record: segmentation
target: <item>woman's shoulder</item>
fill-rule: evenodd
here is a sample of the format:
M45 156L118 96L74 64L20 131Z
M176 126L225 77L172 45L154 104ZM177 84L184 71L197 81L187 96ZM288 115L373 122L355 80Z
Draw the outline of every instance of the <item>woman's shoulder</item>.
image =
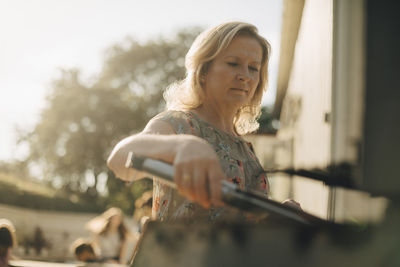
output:
M163 112L162 112L155 116L152 120L160 120L165 122L172 126L172 127L177 134L190 134L197 135L199 132L199 123L190 111L172 110L167 110Z
M156 115L153 119L163 119L161 120L168 119L186 119L189 115L190 112L189 111L173 110L166 110Z

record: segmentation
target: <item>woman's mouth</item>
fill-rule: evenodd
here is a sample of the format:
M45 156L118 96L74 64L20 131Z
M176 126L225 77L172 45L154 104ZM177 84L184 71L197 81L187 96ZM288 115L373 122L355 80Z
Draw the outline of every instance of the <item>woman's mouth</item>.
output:
M236 88L231 88L231 90L238 92L247 93L247 90L246 89Z

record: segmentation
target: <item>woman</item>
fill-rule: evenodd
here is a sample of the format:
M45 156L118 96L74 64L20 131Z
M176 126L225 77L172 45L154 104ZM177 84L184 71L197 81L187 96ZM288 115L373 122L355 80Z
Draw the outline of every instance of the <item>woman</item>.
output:
M99 247L101 256L101 261L111 262L118 263L125 263L126 259L126 252L127 244L129 240L132 235L129 231L125 225L123 221L123 215L122 211L118 208L112 207L100 215L91 220L86 224L86 228L90 231L95 234L94 240L95 244Z
M182 219L189 221L219 221L245 219L243 213L228 207L224 207L221 202L221 180L226 179L237 184L240 188L260 191L267 196L269 188L266 175L254 153L252 145L240 137L259 128L256 119L260 113L260 106L263 93L266 89L268 78L268 63L270 55L270 46L267 40L259 35L255 26L241 22L228 22L207 30L197 37L186 56L185 64L187 72L185 79L169 87L164 95L169 109L152 118L141 133L124 139L116 145L108 160L108 166L119 178L130 181L140 178L145 174L124 167L129 151L139 155L147 156L173 164L175 173L174 179L178 187L178 192L158 182L154 182L153 217L163 221Z

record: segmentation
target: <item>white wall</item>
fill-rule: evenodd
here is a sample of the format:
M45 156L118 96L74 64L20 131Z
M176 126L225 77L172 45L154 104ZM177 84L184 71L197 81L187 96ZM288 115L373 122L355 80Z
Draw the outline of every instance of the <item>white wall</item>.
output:
M43 250L41 255L37 255L31 250L27 256L21 246L14 250L15 255L23 259L30 259L50 261L50 260L57 261L73 260L74 256L70 250L70 246L74 240L80 237L86 237L90 239L91 235L84 227L85 223L99 214L91 213L83 213L63 212L36 210L27 209L18 207L0 204L0 218L7 218L13 223L16 229L17 238L19 242L26 236L32 237L37 226L43 230L44 238L51 243L51 248ZM135 228L135 223L129 218L124 218L127 224L133 231Z
M306 0L296 45L293 64L286 96L283 103L281 117L281 128L278 132L278 138L284 146L278 149L277 163L283 167L290 166L297 168L305 168L326 167L330 162L330 132L329 115L331 111L332 58L332 42L333 4L332 0ZM328 198L328 189L321 183L304 179L297 178L292 181L282 180L282 188L290 186L289 195L301 203L303 209L324 218L327 216Z
M282 126L277 135L281 145L277 149L275 158L277 163L280 167L311 168L323 168L340 159L354 160L354 141L360 134L359 118L360 114L360 107L356 112L354 106L359 107L362 103L362 97L358 97L362 80L361 69L362 56L359 51L351 52L355 45L359 44L363 41L358 32L351 36L348 29L362 23L362 19L354 16L361 16L361 10L356 9L362 1L350 1L342 1L348 5L341 9L336 9L336 19L348 15L349 19L345 22L340 20L340 26L347 31L340 36L334 33L334 0L306 0L302 15L302 19L296 44L293 64L286 95L284 99L280 121ZM349 190L339 189L329 192L328 188L321 183L304 178L295 177L291 180L277 177L275 187L275 195L281 198L292 197L301 203L303 209L324 218L328 218L328 213L337 221L379 221L385 213L386 199L373 198L368 194ZM332 101L333 83L336 86L336 99ZM336 119L334 132L332 128L332 118ZM342 45L334 50L333 43ZM339 98L337 93L340 88L343 92ZM333 82L333 72L337 75L335 82ZM336 103L333 113L332 102ZM333 71L335 60L337 69ZM327 210L331 204L332 210ZM353 9L349 10L350 5Z

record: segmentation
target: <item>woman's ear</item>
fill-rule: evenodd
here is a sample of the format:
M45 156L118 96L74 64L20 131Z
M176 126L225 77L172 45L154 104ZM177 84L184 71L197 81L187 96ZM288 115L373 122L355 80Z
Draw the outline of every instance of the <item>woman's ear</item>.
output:
M201 75L200 76L200 83L203 84L205 83L206 75L207 74L203 74Z

